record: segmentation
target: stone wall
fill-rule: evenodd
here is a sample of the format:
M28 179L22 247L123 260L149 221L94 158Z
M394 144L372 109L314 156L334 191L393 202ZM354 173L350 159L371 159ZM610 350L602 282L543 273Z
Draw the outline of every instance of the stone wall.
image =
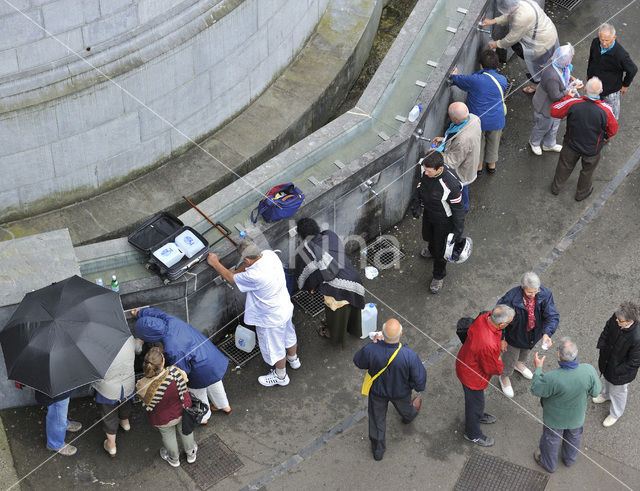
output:
M0 61L0 119L0 211L0 220L7 221L42 212L89 196L112 187L181 150L193 139L197 140L225 122L256 98L291 61L314 29L330 0L285 0L281 1L243 0L188 0L172 8L167 0L60 0L56 1L24 0L17 5L47 30L86 57L70 56L53 38L4 3L0 8Z

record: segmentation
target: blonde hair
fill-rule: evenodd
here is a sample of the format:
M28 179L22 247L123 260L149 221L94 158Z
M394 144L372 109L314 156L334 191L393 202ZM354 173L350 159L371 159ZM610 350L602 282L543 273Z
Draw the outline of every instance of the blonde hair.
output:
M146 377L155 377L163 370L164 366L164 357L162 349L158 347L152 347L149 351L145 356L143 364L143 372Z

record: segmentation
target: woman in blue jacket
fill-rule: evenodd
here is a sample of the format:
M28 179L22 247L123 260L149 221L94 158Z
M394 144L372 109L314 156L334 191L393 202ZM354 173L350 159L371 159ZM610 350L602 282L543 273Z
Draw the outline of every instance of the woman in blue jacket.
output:
M135 332L136 336L146 342L161 342L169 363L185 371L189 379L188 386L191 394L211 407L202 420L202 424L206 424L211 415L211 408L215 411L221 410L228 415L231 411L222 381L228 365L228 360L205 335L180 319L153 308L146 308L132 311L131 313L138 318L135 325Z

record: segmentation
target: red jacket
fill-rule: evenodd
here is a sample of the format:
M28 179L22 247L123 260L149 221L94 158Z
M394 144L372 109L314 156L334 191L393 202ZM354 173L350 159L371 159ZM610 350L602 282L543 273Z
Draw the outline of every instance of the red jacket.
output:
M492 375L499 375L503 369L503 364L500 359L502 331L494 327L490 322L488 318L490 314L488 313L479 317L472 323L467 332L467 338L460 350L456 359L456 375L463 385L473 390L484 390L487 386Z
M616 134L618 129L618 123L613 114L610 105L600 100L593 100L586 96L577 98L568 95L551 105L550 116L558 119L567 118L567 124L564 143L577 153L588 156L596 156L602 148L604 142Z
M163 397L149 414L151 424L155 426L162 426L182 416L183 406L178 393L176 382L173 380L166 390ZM184 395L184 407L191 407L192 403L188 390Z

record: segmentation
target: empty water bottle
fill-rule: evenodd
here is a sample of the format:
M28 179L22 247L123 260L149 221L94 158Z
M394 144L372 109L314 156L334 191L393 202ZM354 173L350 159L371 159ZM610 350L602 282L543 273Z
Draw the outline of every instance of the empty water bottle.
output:
M119 292L119 283L115 274L114 276L113 274L111 284L111 289L115 292Z
M547 351L549 348L549 341L546 340L542 342L541 348L542 350Z
M409 122L415 122L418 118L422 108L420 105L415 105L411 110L408 115L408 118L407 118Z
M364 339L369 336L369 333L377 331L377 309L374 303L367 303L362 311L361 318L361 326L362 332L361 339Z
M97 278L95 281L95 283L99 286L104 287L104 283L102 278Z

